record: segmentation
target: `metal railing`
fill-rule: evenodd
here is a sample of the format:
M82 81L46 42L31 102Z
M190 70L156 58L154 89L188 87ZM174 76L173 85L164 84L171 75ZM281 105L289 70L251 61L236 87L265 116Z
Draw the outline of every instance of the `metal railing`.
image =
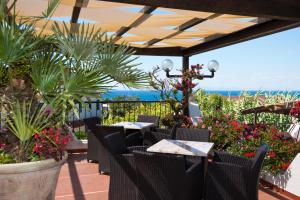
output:
M169 105L166 101L94 101L90 102L78 103L77 107L79 112L79 116L76 116L73 112L69 116L69 124L72 128L74 132L84 137L85 133L84 125L83 120L87 118L95 117L99 117L101 120L101 124L108 125L123 121L136 121L138 115L154 115L159 116L162 118L172 111Z

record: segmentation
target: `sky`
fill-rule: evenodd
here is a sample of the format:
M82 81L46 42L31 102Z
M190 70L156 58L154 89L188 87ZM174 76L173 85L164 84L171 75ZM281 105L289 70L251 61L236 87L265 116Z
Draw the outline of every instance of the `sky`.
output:
M201 81L197 81L198 87L207 90L276 90L291 91L300 90L300 27L283 32L234 45L196 55L190 58L190 64L204 64L205 67L210 60L218 60L220 67L216 74L214 79L205 79ZM160 66L162 61L167 58L172 60L174 64L173 74L176 73L176 69L181 69L182 61L182 57L140 56L137 62L142 64L137 67L147 72L152 70L153 67ZM163 78L165 75L163 72L159 75ZM207 69L203 71L209 73Z

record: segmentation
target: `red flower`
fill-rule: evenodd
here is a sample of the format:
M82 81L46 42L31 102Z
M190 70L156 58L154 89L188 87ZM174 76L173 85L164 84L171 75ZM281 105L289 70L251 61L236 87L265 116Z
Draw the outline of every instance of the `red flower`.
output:
M284 163L286 164L282 164L281 167L283 170L287 170L290 164L291 163Z
M252 158L254 157L256 153L254 152L246 152L244 155L245 157Z
M41 151L41 146L40 145L36 143L34 146L33 151L36 153L40 153Z
M268 154L270 158L272 158L276 157L276 153L272 151L270 152L268 153L270 154Z
M272 170L276 170L277 168L277 166L276 165L272 165Z
M290 111L290 115L294 116L295 117L300 117L300 101L296 101L294 104L294 106Z
M37 139L41 138L40 137L40 136L37 132L35 135L34 133L34 138Z
M240 130L240 126L239 122L235 121L232 121L230 122L233 127L235 131L239 131Z

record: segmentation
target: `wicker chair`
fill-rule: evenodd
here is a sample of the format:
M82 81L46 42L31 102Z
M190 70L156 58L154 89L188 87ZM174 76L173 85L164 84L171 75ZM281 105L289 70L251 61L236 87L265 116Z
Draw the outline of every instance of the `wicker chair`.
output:
M259 176L263 161L268 149L266 145L262 145L257 151L255 157L252 159L247 159L242 157L234 156L223 152L215 152L213 162L208 164L208 169L206 179L206 200L213 200L217 199L224 200L258 200L258 186Z
M89 118L83 119L85 126L85 130L87 130L87 131L94 127L96 127L94 126L100 124L100 120L102 120L98 117L91 117L93 118Z
M203 173L203 169L201 163L196 163L190 166L190 165L186 163L183 156L178 156L172 155L151 153L138 151L133 152L135 158L137 174L138 192L138 199L141 200L200 200L202 193Z
M158 129L158 128L153 131L149 131L145 132L144 137L143 144L146 146L150 146L160 141L160 140L167 139L175 139L176 131L177 127L179 127L179 125L177 124L173 126L172 129Z
M104 142L106 143L110 156L110 173L109 196L109 200L137 200L137 182L136 169L134 157L131 152L134 150L146 151L146 147L132 147L126 148L123 136L119 133L114 133L109 135L104 138Z
M202 142L208 142L210 137L210 131L207 129L201 129L183 128L177 128L176 133L176 139L179 140L197 141Z
M114 126L94 125L96 126L92 126L88 132L88 143L87 160L90 161L90 160L97 161L99 164L99 173L109 173L110 171L109 155L107 149L107 148L103 140L104 137L111 134L116 132L120 132L125 142L126 146L131 146L137 144L142 144L142 141L140 139L140 134L138 133L133 133L125 137L124 132L124 127L120 126Z
M159 116L143 115L138 115L137 122L143 122L152 123L154 124L154 128L156 127L160 127L159 126L160 117Z

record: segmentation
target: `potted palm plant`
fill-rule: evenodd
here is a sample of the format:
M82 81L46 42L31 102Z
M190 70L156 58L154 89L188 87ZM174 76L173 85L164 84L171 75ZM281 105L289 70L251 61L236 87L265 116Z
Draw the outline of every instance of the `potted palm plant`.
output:
M117 83L132 87L138 87L145 84L147 76L141 71L136 68L135 58L131 58L134 51L124 44L116 46L111 37L89 25L80 25L77 30L71 30L67 23L63 22L62 26L56 23L51 27L52 35L47 37L43 32L61 0L49 0L48 7L40 16L27 17L17 16L17 9L14 1L12 6L8 6L8 0L0 1L0 72L0 76L6 79L0 83L1 105L0 156L0 199L54 199L55 190L60 168L67 158L65 148L70 139L70 132L68 128L68 117L71 112L78 114L77 102L90 99L97 98L104 92L111 88ZM17 66L23 76L8 76L9 72ZM36 23L42 20L46 23L42 29L36 29Z

